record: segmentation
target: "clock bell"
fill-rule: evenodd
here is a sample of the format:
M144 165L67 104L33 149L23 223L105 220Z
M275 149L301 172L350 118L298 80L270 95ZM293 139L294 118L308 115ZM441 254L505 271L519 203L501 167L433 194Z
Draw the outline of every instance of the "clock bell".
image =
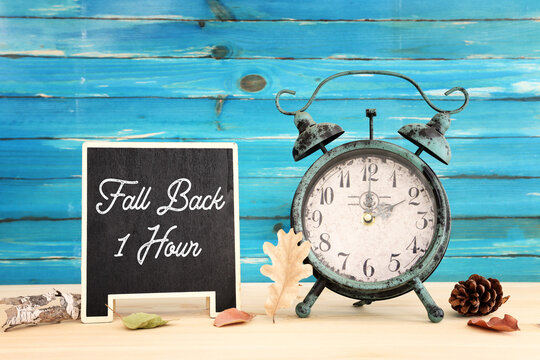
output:
M444 135L450 125L450 115L461 111L468 104L469 98L468 92L463 87L455 87L445 92L446 96L458 91L465 95L464 103L459 108L452 110L444 110L437 107L433 104L421 89L418 84L408 77L401 74L387 71L346 71L333 75L322 81L316 89L306 105L298 111L290 112L281 108L279 101L280 96L285 93L295 95L295 91L285 89L278 92L275 100L276 106L281 113L288 115L294 115L294 122L299 132L293 148L293 159L298 161L310 155L319 149L324 153L328 152L325 146L342 135L344 131L339 125L332 123L323 123L317 124L306 110L310 106L321 87L329 81L338 77L350 75L369 74L387 75L402 78L412 83L429 106L438 112L427 124L409 124L402 127L398 130L399 134L419 147L415 154L419 155L424 151L448 166L451 159L451 152L450 147ZM373 117L377 115L375 109L366 109L366 115L370 120L370 140L373 140Z

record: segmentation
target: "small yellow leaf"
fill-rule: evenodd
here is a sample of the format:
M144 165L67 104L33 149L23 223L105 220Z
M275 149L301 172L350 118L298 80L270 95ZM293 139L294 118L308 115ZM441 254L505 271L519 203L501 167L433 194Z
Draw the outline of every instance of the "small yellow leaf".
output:
M311 265L302 263L310 252L310 243L306 241L299 245L298 244L303 238L302 233L295 234L294 230L290 229L289 234L280 229L277 234L278 238L278 242L277 247L268 242L263 244L263 250L271 259L273 265L263 265L260 270L263 275L268 277L275 282L269 288L269 294L265 306L266 313L274 319L277 309L290 307L296 298L299 287L298 285L299 281L312 275L313 271Z
M112 308L106 304L104 305L109 309L121 319L125 327L131 330L140 329L148 329L157 327L165 325L172 320L163 320L160 316L155 314L141 313L133 313L128 316L123 317L120 315Z
M166 324L171 320L163 320L159 315L143 313L134 313L130 315L122 318L123 323L127 328L132 330L137 329L146 329L158 327Z

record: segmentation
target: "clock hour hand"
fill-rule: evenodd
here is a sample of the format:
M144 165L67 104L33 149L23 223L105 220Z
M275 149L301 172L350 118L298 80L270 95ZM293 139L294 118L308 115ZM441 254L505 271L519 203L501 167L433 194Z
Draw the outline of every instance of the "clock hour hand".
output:
M402 200L392 205L392 204L381 203L377 208L376 214L381 216L386 217L390 216L392 211L394 207L404 202L406 200Z
M399 202L389 206L389 210L391 211L394 207L404 202L406 200L401 200L403 201L399 201Z

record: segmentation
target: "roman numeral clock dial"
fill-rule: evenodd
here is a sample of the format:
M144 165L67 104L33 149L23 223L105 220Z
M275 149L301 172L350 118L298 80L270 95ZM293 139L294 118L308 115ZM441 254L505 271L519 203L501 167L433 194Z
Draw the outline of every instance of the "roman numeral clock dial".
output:
M440 322L445 313L434 301L423 284L441 262L446 251L450 237L450 206L442 184L431 168L419 155L426 154L447 165L451 158L450 147L444 135L450 125L450 116L463 110L468 103L469 97L465 88L455 87L446 91L445 96L459 91L464 97L463 105L453 110L443 110L433 104L415 81L402 74L386 71L353 70L334 74L321 81L306 104L297 111L286 111L279 105L282 94L296 95L293 90L283 89L276 94L276 107L281 113L294 116L294 123L299 132L292 151L294 160L299 161L315 153L320 154L303 176L296 190L291 207L291 226L297 232L303 232L303 241L310 241L311 250L305 261L311 264L316 281L302 302L297 304L296 312L299 317L308 317L312 307L325 288L358 301L353 304L357 307L392 298L414 291L424 306L431 322ZM415 153L393 143L374 139L374 118L377 114L376 109L366 109L366 116L369 120L369 139L346 142L328 151L326 147L345 132L339 125L327 122L317 124L306 111L321 88L330 81L343 76L368 74L397 77L413 85L428 105L437 112L427 124L407 124L398 129L398 133L417 148ZM372 77L355 77L365 80Z
M429 247L433 239L436 222L436 206L433 192L424 176L415 168L409 166L397 157L387 152L370 152L364 151L340 161L326 169L313 183L305 199L303 216L304 236L311 244L313 253L326 267L343 276L356 281L370 282L383 281L397 276L414 266Z

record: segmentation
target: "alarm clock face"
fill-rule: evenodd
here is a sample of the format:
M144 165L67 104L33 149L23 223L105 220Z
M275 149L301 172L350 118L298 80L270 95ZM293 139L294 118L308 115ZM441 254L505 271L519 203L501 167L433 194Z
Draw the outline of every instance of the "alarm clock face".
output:
M365 148L346 152L325 164L313 177L303 197L302 220L304 238L311 243L312 253L323 266L340 276L359 282L379 282L395 278L408 271L420 262L434 241L437 230L437 203L433 188L424 174L408 160L390 151L381 149Z

